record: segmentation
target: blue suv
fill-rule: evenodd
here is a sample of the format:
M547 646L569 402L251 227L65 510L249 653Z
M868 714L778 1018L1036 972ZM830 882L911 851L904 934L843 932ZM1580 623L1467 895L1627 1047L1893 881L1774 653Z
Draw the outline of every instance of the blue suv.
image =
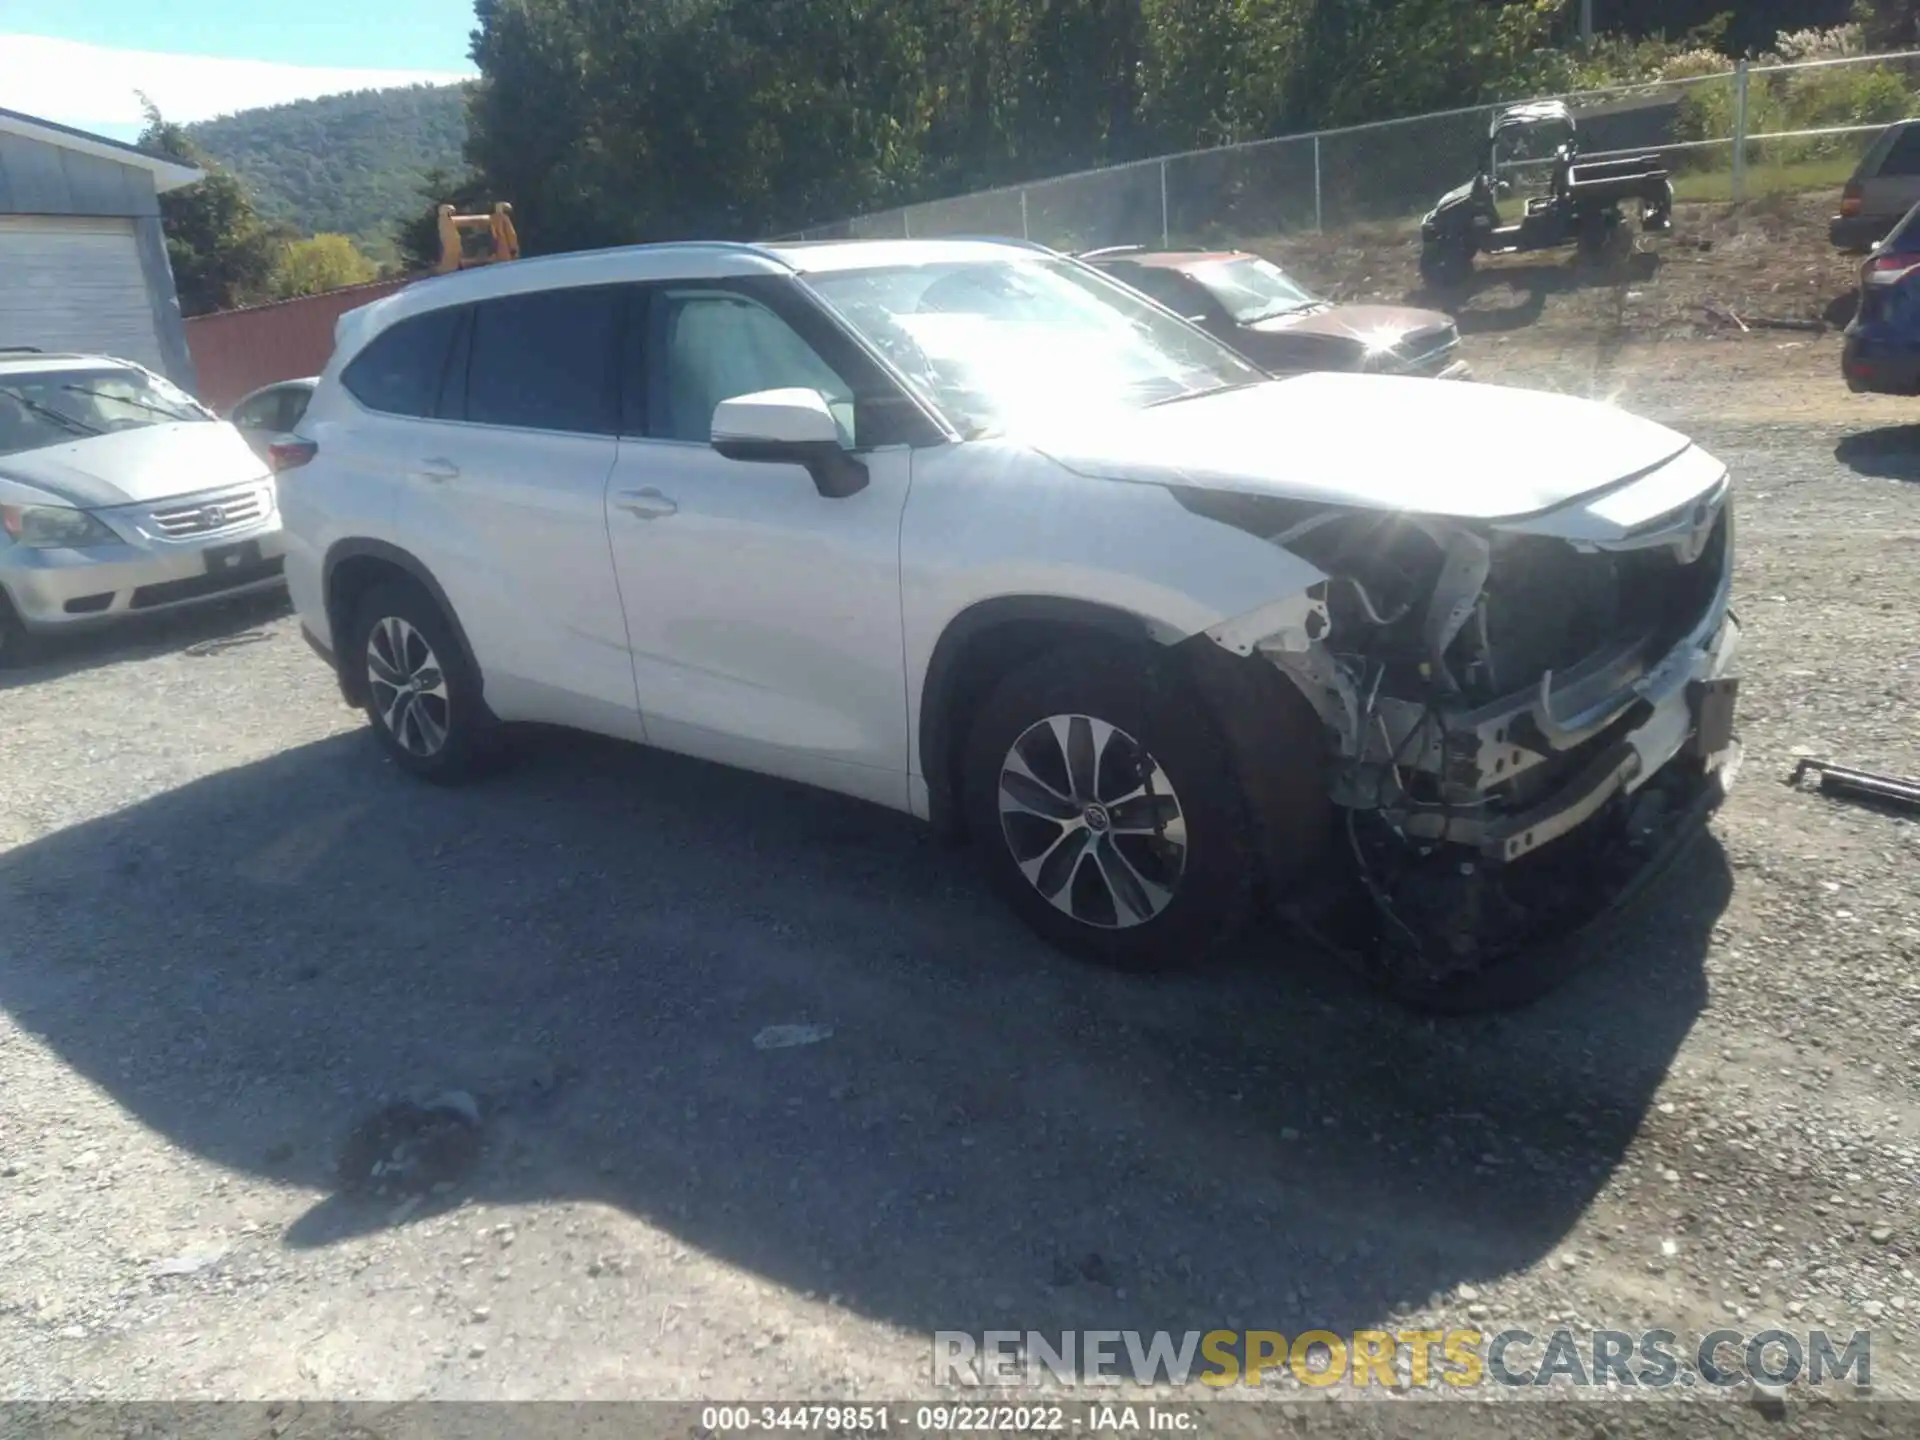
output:
M1920 394L1920 206L1913 207L1869 253L1861 268L1861 288L1857 313L1844 332L1842 370L1851 391L1911 396Z

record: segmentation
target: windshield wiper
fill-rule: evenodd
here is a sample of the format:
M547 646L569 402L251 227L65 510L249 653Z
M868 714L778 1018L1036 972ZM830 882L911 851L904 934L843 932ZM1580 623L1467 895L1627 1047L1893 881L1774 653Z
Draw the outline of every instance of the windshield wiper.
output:
M1230 383L1184 391L1178 394L1151 402L1145 408L1155 408L1197 398L1212 396L1252 388L1269 382L1268 377L1251 381Z
M140 399L97 390L82 386L69 384L62 387L64 390L142 409L174 421L190 420L195 417L180 414L173 410Z
M61 426L71 433L87 436L99 435L105 432L81 420L51 407L30 397L13 387L0 387L0 393L9 396L29 411Z
M1239 323L1251 325L1287 315L1311 311L1324 307L1328 302L1310 299L1292 303L1282 304L1259 312Z

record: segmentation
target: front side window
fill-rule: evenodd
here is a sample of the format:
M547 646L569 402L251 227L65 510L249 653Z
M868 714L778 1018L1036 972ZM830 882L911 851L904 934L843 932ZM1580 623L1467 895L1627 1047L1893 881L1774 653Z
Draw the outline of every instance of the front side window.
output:
M1014 433L1063 421L1092 419L1269 378L1209 336L1162 311L1128 288L1076 263L1024 256L822 272L807 278L814 291L895 365L968 438Z
M1239 325L1252 324L1314 307L1322 302L1273 263L1259 257L1247 256L1197 263L1191 271L1192 278L1210 292Z
M620 287L593 286L548 290L485 301L474 306L466 374L464 418L471 423L590 434L616 434L616 398L613 379L613 348L623 293Z
M463 314L461 307L445 307L401 320L376 336L343 370L340 383L366 408L392 415L414 418L431 417L447 364L449 349Z
M781 318L752 299L724 291L668 290L655 294L649 307L647 357L645 368L647 433L654 438L709 443L715 408L724 400L765 390L799 388L816 390L825 398L840 427L842 440L850 449L858 444L853 388Z
M210 422L216 417L166 380L119 365L94 368L0 374L0 455L22 452L118 432L165 424Z

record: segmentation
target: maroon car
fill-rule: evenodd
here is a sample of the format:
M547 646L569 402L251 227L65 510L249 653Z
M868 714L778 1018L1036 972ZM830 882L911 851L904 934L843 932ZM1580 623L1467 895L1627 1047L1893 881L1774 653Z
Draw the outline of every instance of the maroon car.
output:
M1201 326L1263 368L1278 375L1316 370L1369 371L1454 379L1471 379L1471 369L1459 356L1459 332L1452 317L1432 310L1390 305L1340 305L1317 296L1269 260L1244 251L1152 251L1136 246L1089 251L1079 257Z

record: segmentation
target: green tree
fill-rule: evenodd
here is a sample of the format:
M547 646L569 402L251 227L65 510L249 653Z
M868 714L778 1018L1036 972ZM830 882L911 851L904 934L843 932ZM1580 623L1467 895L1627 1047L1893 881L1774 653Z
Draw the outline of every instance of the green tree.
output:
M471 104L468 158L486 178L490 198L513 202L522 243L529 253L643 239L754 235L910 198L922 155L924 56L916 16L931 0L508 0L480 0L473 54L483 76Z
M378 274L378 265L357 248L347 235L323 233L310 238L293 241L287 244L274 278L274 293L284 298L311 295L372 281Z
M193 185L163 194L159 201L171 266L184 315L193 316L255 302L269 297L288 232L262 222L242 182L207 159L178 126L165 120L151 102L144 102L146 123L138 142L142 149L206 170L205 178Z
M339 94L240 112L185 127L189 141L243 181L264 220L291 225L303 235L338 233L351 237L364 252L377 255L389 250L391 229L412 212L419 188L433 168L458 169L466 134L466 86L413 86Z

